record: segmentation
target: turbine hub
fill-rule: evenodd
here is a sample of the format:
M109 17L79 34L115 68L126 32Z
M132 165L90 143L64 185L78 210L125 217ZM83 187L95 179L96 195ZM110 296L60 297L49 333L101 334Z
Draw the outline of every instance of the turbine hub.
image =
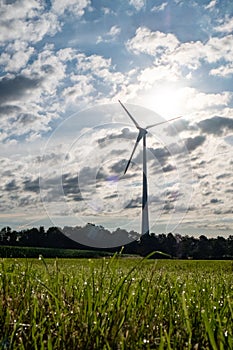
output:
M148 133L147 130L140 127L139 129L139 133L137 138L137 142L138 142Z

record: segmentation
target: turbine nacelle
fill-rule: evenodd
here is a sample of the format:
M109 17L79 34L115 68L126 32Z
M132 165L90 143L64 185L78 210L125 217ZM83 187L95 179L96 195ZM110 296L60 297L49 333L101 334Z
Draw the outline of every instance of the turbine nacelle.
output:
M126 108L121 102L122 101L118 100L122 107L128 115L135 125L136 127L139 131L132 153L128 162L125 169L124 173L125 175L131 162L133 156L138 145L138 144L142 138L145 138L147 133L148 133L147 129L152 128L159 125L164 124L171 121L181 118L182 117L176 117L169 120L164 121L149 125L144 128L142 128L130 113Z

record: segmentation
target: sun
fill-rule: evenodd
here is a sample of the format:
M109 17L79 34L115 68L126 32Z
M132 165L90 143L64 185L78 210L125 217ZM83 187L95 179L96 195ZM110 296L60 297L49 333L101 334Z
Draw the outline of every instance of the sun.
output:
M143 102L147 108L151 109L157 113L162 117L167 118L165 119L179 116L183 114L185 110L185 102L183 93L181 87L175 87L163 86L163 87L151 90L149 93L143 96Z

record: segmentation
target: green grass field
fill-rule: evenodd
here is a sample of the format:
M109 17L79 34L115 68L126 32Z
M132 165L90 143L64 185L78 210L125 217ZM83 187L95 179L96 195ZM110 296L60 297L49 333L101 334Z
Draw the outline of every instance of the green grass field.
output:
M152 260L137 258L123 258L115 256L111 258L91 259L27 259L0 259L0 349L99 349L196 349L233 349L233 263L229 261L202 261Z

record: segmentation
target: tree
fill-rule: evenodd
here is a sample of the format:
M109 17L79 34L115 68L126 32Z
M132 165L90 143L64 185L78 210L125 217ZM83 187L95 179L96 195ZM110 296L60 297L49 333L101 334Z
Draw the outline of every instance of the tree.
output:
M203 235L202 235L199 237L197 249L194 254L194 258L201 259L209 259L212 255L212 248L209 243L209 241L207 237Z
M230 235L227 240L227 255L232 258L233 258L233 235Z
M218 236L217 239L208 240L210 241L209 244L212 245L212 257L215 259L223 259L226 254L227 256L227 242L225 238Z
M172 233L168 233L167 237L166 238L166 253L167 253L174 257L176 256L177 252L178 245L176 239L173 235Z
M1 244L7 244L9 242L12 229L11 231L11 228L8 226L4 227L3 227L0 233L0 238Z

